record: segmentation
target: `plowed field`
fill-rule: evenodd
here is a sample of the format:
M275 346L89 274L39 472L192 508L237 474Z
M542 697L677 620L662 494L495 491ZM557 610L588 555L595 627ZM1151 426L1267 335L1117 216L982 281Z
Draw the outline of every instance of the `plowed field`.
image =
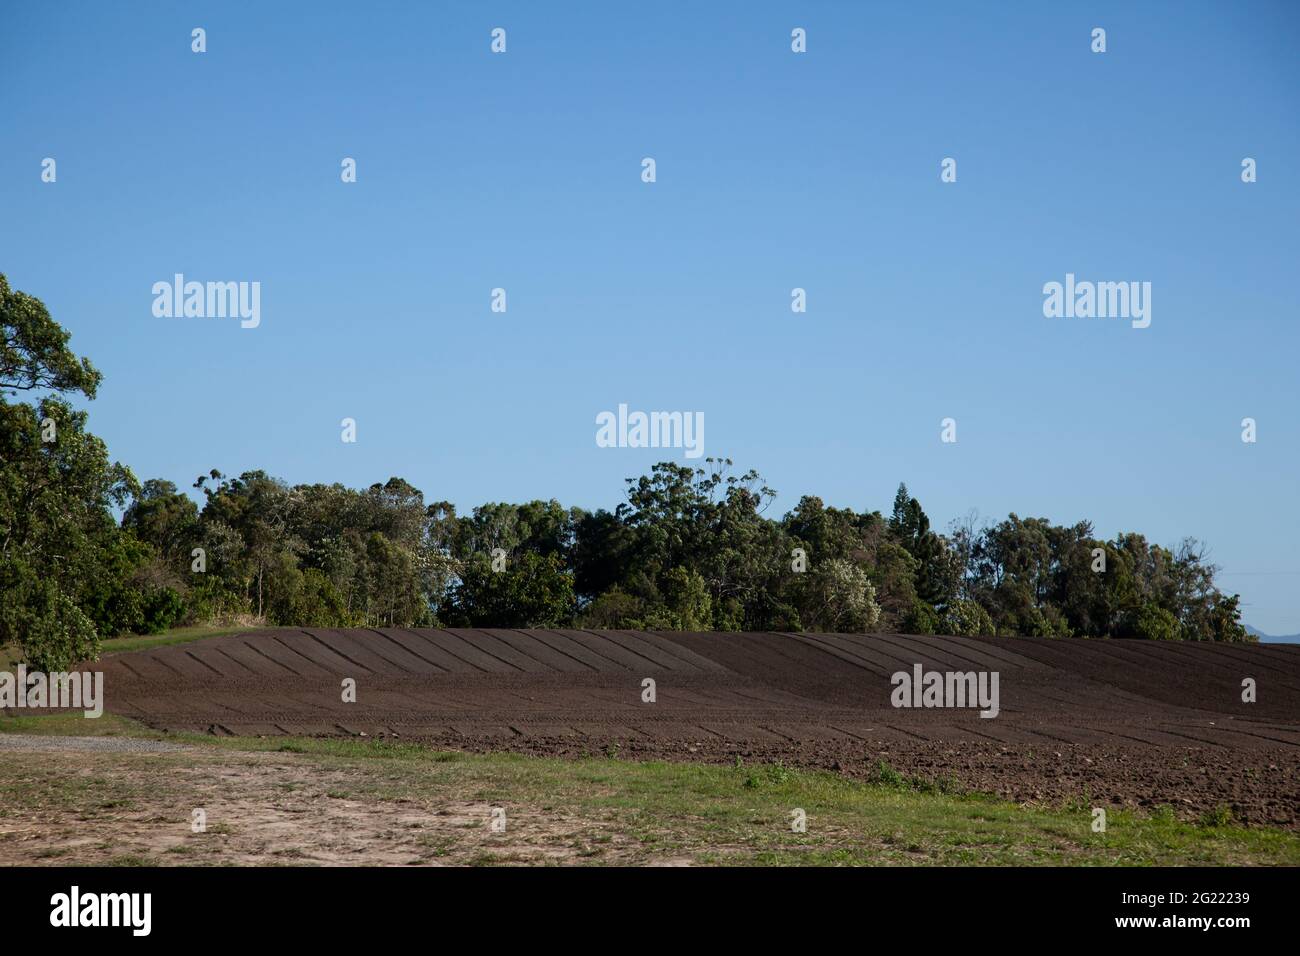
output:
M635 759L778 761L868 777L884 765L921 780L992 792L1021 801L1087 800L1092 806L1169 804L1185 816L1228 806L1241 821L1296 827L1300 819L1300 647L1031 639L745 633L697 634L562 630L369 630L285 629L253 632L108 657L94 666L104 671L108 710L162 729L233 735L363 735L421 741L450 748L570 755L617 753ZM891 675L920 665L927 671L999 673L999 714L986 720L975 708L897 708L891 705ZM1258 702L1242 702L1242 679L1255 679ZM356 702L343 702L341 681L356 681ZM643 700L645 678L654 680L654 702Z

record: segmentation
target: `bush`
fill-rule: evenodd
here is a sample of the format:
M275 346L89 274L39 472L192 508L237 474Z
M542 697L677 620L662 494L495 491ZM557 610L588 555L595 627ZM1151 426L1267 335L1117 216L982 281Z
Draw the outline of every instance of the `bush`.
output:
M906 615L903 624L906 633L920 635L934 635L942 629L942 623L938 614L935 609L925 602L918 598L913 601L912 610Z
M272 604L270 609L272 620L278 624L306 627L345 627L354 623L349 615L344 598L332 581L321 570L310 568L296 577L284 599Z
M229 587L215 574L195 575L203 579L199 584L191 588L186 598L185 623L222 623L229 621L246 619L250 611L246 597Z
M31 577L20 577L15 567L0 569L0 589L5 595L4 607L0 607L0 642L14 642L20 644L29 668L46 672L65 671L77 662L97 659L100 646L99 635L91 621L54 582Z
M1021 616L1021 627L1018 633L1024 636L1043 637L1070 637L1074 633L1066 620L1055 606L1048 605L1043 608L1033 607Z
M1177 640L1179 636L1177 618L1166 609L1151 603L1143 605L1136 616L1133 626L1133 633L1137 638L1150 640Z
M674 567L665 574L661 589L663 604L652 609L645 620L649 630L689 631L706 631L713 627L713 606L706 582L698 572L682 567ZM733 630L738 628L725 626L720 629Z
M976 602L958 599L950 603L942 614L941 621L941 633L956 636L995 636L996 629L991 618L986 609Z
M595 629L626 629L637 630L642 629L643 602L638 598L625 592L616 585L598 596L589 603L579 619L580 626Z
M467 561L462 568L459 584L453 589L451 601L439 610L439 618L454 626L483 627L569 627L576 607L572 575L566 572L559 556L525 552L508 558L504 571L493 571L490 558L484 554Z
M148 588L143 594L140 632L150 634L161 633L175 626L185 614L185 604L180 594L170 587Z

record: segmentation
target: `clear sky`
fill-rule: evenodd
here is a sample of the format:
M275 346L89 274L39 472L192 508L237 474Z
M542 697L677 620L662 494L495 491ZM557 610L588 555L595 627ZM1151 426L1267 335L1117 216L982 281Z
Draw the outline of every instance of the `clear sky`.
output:
M810 492L837 506L886 510L903 479L940 529L967 512L1093 521L1100 536L1134 529L1169 547L1188 534L1206 540L1248 623L1273 634L1300 631L1298 280L1300 257L1300 3L649 3L6 3L0 28L0 267L14 287L40 297L107 377L89 424L137 474L189 485L200 472L262 468L291 482L375 483L395 474L458 506L538 497L591 507L616 505L627 478L683 451L596 447L595 415L618 408L704 412L705 452L758 468L779 493L778 514ZM1115 320L1043 317L1043 285L1066 277L1152 283L1150 328ZM261 282L261 321L154 317L152 285L179 272L193 280ZM492 28L507 30L507 53L489 51ZM792 28L807 29L807 53L790 51ZM356 444L339 440L343 417L357 420ZM207 29L207 53L191 52L192 28ZM792 288L807 289L807 313L791 312ZM507 313L489 310L494 287L507 289ZM357 160L357 183L340 181L342 158ZM943 158L957 159L957 182L939 181ZM1242 158L1257 160L1258 182L1241 182ZM1241 441L1242 418L1257 419L1258 442ZM939 441L945 417L957 420L957 443ZM1093 27L1107 30L1105 54L1090 51ZM642 158L656 159L657 182L642 183ZM41 182L43 158L57 160L57 182Z

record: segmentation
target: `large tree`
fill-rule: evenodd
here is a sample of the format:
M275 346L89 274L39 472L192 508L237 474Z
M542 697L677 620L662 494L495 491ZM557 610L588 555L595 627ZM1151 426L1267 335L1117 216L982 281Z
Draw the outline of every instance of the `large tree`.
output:
M54 671L98 654L100 626L115 627L115 615L127 614L133 601L123 579L143 557L122 541L111 509L123 506L138 486L129 469L110 461L104 443L86 431L86 413L75 409L57 392L93 398L101 377L89 362L72 354L68 334L55 324L41 301L12 289L0 274L0 594L0 643L18 643L32 667ZM36 403L10 402L8 398L32 391Z
M88 359L76 356L68 346L70 334L55 322L41 300L22 292L11 289L5 275L0 272L0 400L5 393L34 392L80 393L90 400L94 398L102 377Z

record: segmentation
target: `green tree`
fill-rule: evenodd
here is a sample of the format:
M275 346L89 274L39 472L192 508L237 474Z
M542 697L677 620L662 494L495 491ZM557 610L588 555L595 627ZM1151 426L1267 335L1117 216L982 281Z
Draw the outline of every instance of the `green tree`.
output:
M576 607L572 576L566 571L557 555L542 556L533 552L525 552L507 557L504 570L494 572L490 555L480 553L465 562L447 603L438 616L452 626L485 627L566 627L572 622Z
M103 377L87 359L76 356L67 345L71 335L52 319L45 305L37 298L11 289L5 275L0 272L0 401L6 391L15 394L21 391L47 391L65 394L80 393L93 400Z
M115 545L119 532L111 510L123 506L138 487L130 470L109 460L103 441L85 431L86 415L55 394L37 397L36 404L12 403L7 398L22 392L58 391L93 398L101 378L89 361L75 356L68 348L69 335L55 323L40 300L12 289L0 274L0 595L0 643L18 643L31 666L46 670L62 670L77 661L97 657L100 636L87 604L109 605L108 591L121 583L108 579L98 553Z
M864 569L846 558L818 560L800 579L793 602L803 626L808 630L826 632L868 632L875 629L880 619L880 608L875 599L875 589Z
M704 579L698 572L680 567L669 570L663 577L662 599L644 619L644 628L649 630L702 631L710 630L713 625L712 596Z

